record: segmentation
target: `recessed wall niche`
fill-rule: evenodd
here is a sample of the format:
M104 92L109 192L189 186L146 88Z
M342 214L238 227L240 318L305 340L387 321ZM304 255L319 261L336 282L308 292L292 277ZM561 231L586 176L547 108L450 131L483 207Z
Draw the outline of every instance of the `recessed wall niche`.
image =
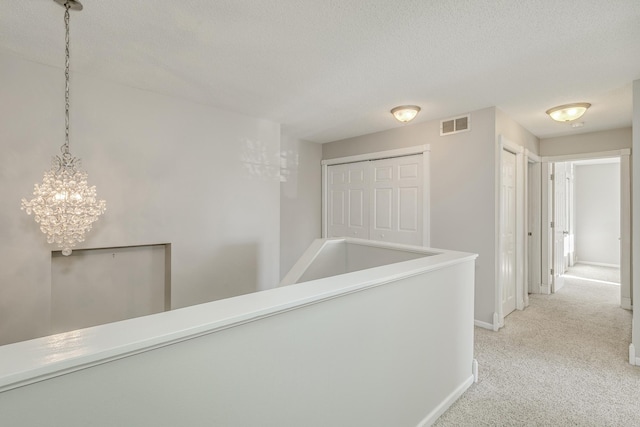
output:
M70 256L63 256L60 251L52 251L51 266L52 270L51 303L51 333L54 334L166 311L171 308L171 244L154 244L148 245L74 250Z

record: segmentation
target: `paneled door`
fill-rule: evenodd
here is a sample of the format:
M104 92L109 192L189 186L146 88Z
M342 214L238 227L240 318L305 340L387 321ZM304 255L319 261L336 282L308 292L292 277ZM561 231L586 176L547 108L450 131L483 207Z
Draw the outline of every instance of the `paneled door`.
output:
M422 245L422 206L422 155L415 155L374 161L371 162L371 216L370 239L375 240L415 245Z
M415 245L423 245L423 156L420 154L393 158L328 166L328 237L340 237L345 236Z
M369 239L369 161L330 166L328 170L328 213L329 237L353 237Z
M502 159L501 220L501 249L500 270L502 285L502 298L503 316L506 316L516 309L516 254L515 250L516 242L516 155L508 151L504 150L502 154Z
M552 266L553 272L553 288L552 292L556 292L564 286L564 279L565 269L568 259L566 255L567 249L568 225L567 216L567 170L565 162L556 162L553 167L553 217L553 234L554 238L553 251L553 262Z

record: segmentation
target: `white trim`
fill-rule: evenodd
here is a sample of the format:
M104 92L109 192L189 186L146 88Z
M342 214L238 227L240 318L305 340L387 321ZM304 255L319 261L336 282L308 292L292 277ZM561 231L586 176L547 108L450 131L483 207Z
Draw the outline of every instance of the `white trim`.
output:
M620 291L621 307L623 299L631 299L631 307L633 303L633 294L631 273L632 267L631 209L631 149L626 149L568 155L542 157L543 163L543 177L545 172L545 167L549 168L549 162L567 162L592 159L615 157L620 157L620 213L621 217L620 246L620 267L621 272L620 281ZM548 264L549 249L545 244L545 239L548 239L549 228L551 217L545 222L546 209L549 208L549 200L548 187L543 184L542 203L543 211L542 232L542 276L543 286L546 279L545 264ZM546 271L548 272L551 267L549 265Z
M529 171L528 167L529 159L527 156L528 150L524 149L521 161L522 186L523 190L522 199L522 256L521 260L522 270L522 305L521 310L529 306L529 239L528 235L529 227Z
M328 207L327 172L328 167L326 164L322 164L321 169L321 210L321 237L327 237L328 229L328 219L326 214Z
M496 312L494 312L493 317L493 331L496 332L504 325L503 319L501 319L499 314Z
M620 214L620 269L621 299L621 306L625 299L629 299L628 306L630 310L633 304L632 280L631 276L632 264L632 238L631 234L632 230L631 205L631 162L629 154L625 154L620 157L620 195L621 199Z
M640 358L636 358L635 348L633 343L632 342L629 346L629 363L634 366L640 366Z
M620 265L614 264L605 263L595 262L584 261L580 260L575 263L576 264L591 265L596 266L607 267L616 268L620 268Z
M422 172L423 176L423 192L422 196L423 200L422 218L423 224L422 223L423 233L423 246L431 246L430 235L430 214L431 210L430 195L430 160L431 162L429 146L422 146L426 149L422 152L423 158Z
M478 320L474 320L474 325L481 328L489 330L494 330L494 328L493 324L486 322L485 322Z
M451 393L435 408L421 421L417 425L417 427L424 427L432 425L470 386L474 383L474 377L475 376L471 375Z
M407 156L417 154L419 154L430 151L430 145L428 144L409 147L383 151L343 157L331 159L322 160L321 164L326 166L348 163L353 163L362 161L377 160L387 158Z
M527 158L529 163L540 163L542 162L542 158L538 155L534 153L527 149L526 148L524 152L526 157Z
M551 233L550 224L553 218L552 205L550 202L551 194L551 183L550 179L551 165L548 161L541 162L541 227L540 231L541 235L541 275L540 294L551 294L552 284L551 270L552 266L551 260L553 239Z
M616 150L597 152L587 153L573 154L553 156L542 156L542 162L555 162L576 161L593 159L602 158L614 157L627 156L631 154L631 149L622 149L620 150Z
M621 308L628 310L632 310L633 309L632 302L631 298L623 297L621 297Z
M479 379L479 370L478 363L477 359L474 358L472 361L472 374L474 379L474 383L477 383Z

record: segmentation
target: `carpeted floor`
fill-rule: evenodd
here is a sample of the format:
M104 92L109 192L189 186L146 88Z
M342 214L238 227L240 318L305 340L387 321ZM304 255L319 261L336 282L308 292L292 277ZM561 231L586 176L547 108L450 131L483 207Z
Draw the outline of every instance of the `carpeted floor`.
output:
M578 266L569 270L563 289L552 295L530 295L530 306L523 311L515 311L505 319L505 327L497 333L479 328L475 329L475 356L479 364L479 382L471 387L434 425L443 426L640 426L640 368L628 364L628 348L631 338L631 312L619 307L619 285L615 285L615 271L589 266ZM588 280L580 279L582 274L587 274Z

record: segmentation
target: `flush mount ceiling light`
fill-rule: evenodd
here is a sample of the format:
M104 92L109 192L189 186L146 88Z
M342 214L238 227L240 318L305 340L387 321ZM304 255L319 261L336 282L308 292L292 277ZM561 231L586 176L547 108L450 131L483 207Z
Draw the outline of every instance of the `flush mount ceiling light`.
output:
M414 119L418 113L421 109L420 107L413 105L405 105L399 106L394 108L390 111L393 116L399 121L403 123L407 123Z
M95 186L89 187L87 181L87 173L80 170L80 159L72 156L69 149L69 10L82 10L82 4L74 0L53 0L65 8L64 20L65 26L65 141L61 148L62 154L54 157L52 161L51 169L45 172L41 185L35 184L33 194L34 198L29 201L22 199L21 207L28 215L34 214L35 221L40 224L41 231L46 234L48 243L56 243L62 250L62 254L67 256L71 254L71 248L84 240L85 233L89 231L92 225L106 209L106 201L97 199Z
M561 122L567 122L575 120L581 117L591 105L590 103L575 103L571 104L568 104L555 107L548 110L546 112L553 120Z

